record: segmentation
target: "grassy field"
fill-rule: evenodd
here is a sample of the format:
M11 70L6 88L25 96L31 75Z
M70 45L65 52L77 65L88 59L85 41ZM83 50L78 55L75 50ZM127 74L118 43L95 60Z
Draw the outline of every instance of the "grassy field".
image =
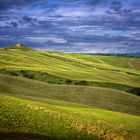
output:
M100 56L96 55L76 54L67 54L55 52L42 51L38 51L26 48L20 48L18 49L14 47L12 48L0 49L0 73L9 73L12 75L21 75L25 77L32 78L45 82L56 84L63 84L84 85L104 87L122 90L128 92L140 95L140 69L139 58L131 58L112 56Z
M51 75L67 79L75 80L79 80L90 81L98 83L108 83L121 85L140 88L140 70L139 59L137 58L127 58L123 57L107 56L97 56L78 54L77 55L71 54L67 54L51 52L43 51L38 51L30 49L0 49L0 61L1 69L14 70L29 70L42 72L47 73ZM124 64L120 63L120 59L122 60Z
M28 101L18 99L11 97L0 95L0 115L4 117L0 117L0 123L1 121L0 127L4 129L0 130L1 134L4 131L7 135L4 137L9 137L11 131L14 134L21 132L24 138L25 137L29 139L29 137L34 137L34 134L38 135L42 135L42 139L48 139L46 138L53 139L64 139L70 140L74 139L85 140L108 139L120 140L127 139L139 140L140 136L139 132L140 124L140 118L138 117L125 114L121 113L107 111L94 108L95 109L79 108L69 107L55 106L44 104Z
M116 56L105 56L81 54L66 54L57 52L39 51L24 47L18 48L12 47L10 48L6 48L0 49L0 139L5 140L22 140L30 139L41 140L100 140L104 139L111 140L139 140L140 138L140 79L140 58L132 58Z
M136 115L140 115L140 109L139 111L140 105L140 97L133 95L127 93L122 91L104 88L95 87L83 86L62 85L50 84L20 77L8 76L4 75L0 75L0 91L1 93L5 93L7 95L14 96L20 98L31 100L33 100L41 102L59 105L69 106L77 106L92 107L96 107L114 111L122 112Z

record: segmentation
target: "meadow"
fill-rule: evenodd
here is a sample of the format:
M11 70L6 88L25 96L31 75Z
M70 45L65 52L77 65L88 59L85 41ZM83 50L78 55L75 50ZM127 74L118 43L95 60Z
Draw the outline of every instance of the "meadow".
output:
M140 140L140 96L140 59L136 58L117 56L90 55L88 54L67 54L58 52L54 52L35 50L24 47L14 47L4 48L0 49L0 126L0 138L5 140L10 139L15 140L24 139L29 139L44 140L48 139L53 140L59 140L63 139L70 140L94 140L98 139L119 140Z
M131 58L112 56L100 56L96 55L76 54L66 54L57 52L41 51L34 50L26 48L18 48L12 47L14 48L0 49L0 59L1 71L7 70L8 71L13 71L10 73L17 71L23 75L23 71L25 77L27 76L32 77L38 80L46 81L49 76L50 82L48 79L47 82L62 83L66 83L70 84L70 79L72 84L84 84L96 86L105 86L105 87L121 89L127 91L131 91L133 88L136 89L140 87L140 69L139 58ZM56 81L53 79L59 79Z
M23 100L12 97L6 96L1 95L0 102L0 108L1 106L0 114L2 117L0 118L1 124L1 128L2 128L0 132L4 132L7 134L4 138L9 138L10 131L14 134L18 133L27 134L22 138L28 138L41 139L41 137L34 137L34 134L42 136L42 139L68 139L66 140L77 139L81 140L115 139L113 140L130 139L139 140L140 136L139 133L140 123L140 118L138 117L126 114L108 111L103 110L94 108L90 109L91 108L81 108L69 107L55 106L28 101ZM12 139L16 139L15 137Z

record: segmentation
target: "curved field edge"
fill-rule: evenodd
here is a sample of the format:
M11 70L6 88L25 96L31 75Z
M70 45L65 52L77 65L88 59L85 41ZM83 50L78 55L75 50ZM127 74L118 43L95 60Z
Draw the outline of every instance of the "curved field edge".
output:
M140 97L124 92L118 90L103 88L96 87L82 86L64 85L50 84L30 79L22 78L24 77L19 77L4 75L0 75L0 92L5 93L5 95L8 95L24 99L33 100L45 103L56 104L66 106L73 106L90 107L94 107L115 111L122 112L135 115L140 115L140 109L139 111L140 105Z
M87 139L91 140L100 139L126 139L139 140L140 138L139 130L140 126L140 117L138 117L121 113L114 112L97 109L77 108L71 108L67 107L55 106L29 101L23 100L8 96L0 95L0 129L4 131L15 132L29 133L34 134L38 134L51 137L71 139L81 139L85 140Z
M41 81L48 83L55 84L72 85L78 85L89 86L100 87L104 87L108 88L121 90L130 93L140 96L140 88L138 87L128 86L124 84L123 86L123 84L119 84L108 82L100 82L81 80L76 80L68 79L64 78L49 74L45 72L29 70L12 70L6 69L2 68L4 69L0 69L0 73L3 74L8 75L19 76L31 79L33 79Z

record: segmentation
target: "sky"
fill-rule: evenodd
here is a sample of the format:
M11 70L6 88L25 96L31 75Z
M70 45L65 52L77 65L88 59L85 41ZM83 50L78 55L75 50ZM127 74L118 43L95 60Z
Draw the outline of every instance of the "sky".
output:
M36 49L58 51L70 53L133 53L140 52L140 0L76 0L0 0L0 47L12 46L18 43L24 44L28 46Z

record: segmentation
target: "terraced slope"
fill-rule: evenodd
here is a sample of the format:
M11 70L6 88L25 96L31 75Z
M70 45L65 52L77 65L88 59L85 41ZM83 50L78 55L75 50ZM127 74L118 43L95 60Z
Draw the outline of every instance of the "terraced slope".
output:
M95 109L78 108L74 108L55 106L28 101L18 99L11 97L0 95L0 135L0 139L14 139L14 140L18 139L22 140L23 139L41 139L62 140L60 139L67 140L95 140L103 139L126 140L131 139L135 140L139 140L140 138L139 130L140 126L140 117L138 117L121 113L111 112L94 108Z
M118 58L111 56L95 56L79 54L75 55L76 54L67 54L51 52L28 49L23 48L19 49L13 47L13 49L7 48L9 49L0 49L0 61L1 69L12 70L23 70L38 71L43 73L47 73L51 75L67 79L78 81L86 81L95 83L97 84L90 84L92 85L99 86L103 86L111 88L115 88L127 91L129 91L134 88L140 88L140 71L139 58L132 58L118 57ZM124 88L121 87L126 87Z

